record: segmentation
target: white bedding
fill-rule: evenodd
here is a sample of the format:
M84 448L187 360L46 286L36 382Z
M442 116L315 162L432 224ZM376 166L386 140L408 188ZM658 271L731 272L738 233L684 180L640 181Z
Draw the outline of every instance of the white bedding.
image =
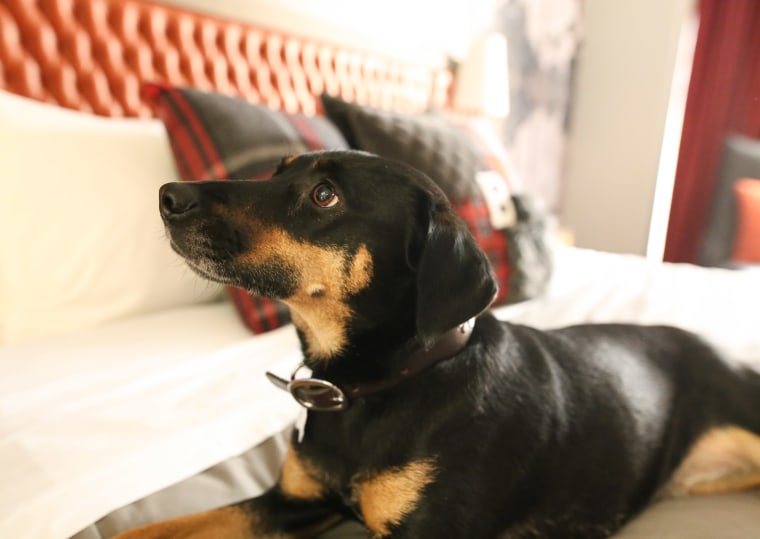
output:
M285 363L285 371L298 360L297 340L291 328L284 328L255 338L240 323L230 303L217 303L171 311L39 343L0 348L0 533L0 537L19 539L64 539L114 509L189 476L254 445L285 428L298 411L290 396L272 387L263 374L266 369Z
M574 248L558 248L556 254L556 270L546 296L534 301L497 310L500 317L543 328L556 327L584 322L623 322L676 325L699 334L721 350L728 358L760 367L760 267L739 271L702 267L686 264L658 264L637 256L613 254Z
M38 343L0 348L0 537L65 539L114 509L192 475L224 459L240 453L286 427L299 411L288 395L271 387L262 374L270 367L285 375L299 359L295 334L289 327L254 338L242 327L229 303L221 303L174 310ZM559 249L556 274L546 298L497 310L499 317L547 328L587 321L622 321L676 324L701 333L736 359L760 365L760 333L757 310L760 301L760 273L710 270L681 265L652 265L641 259L573 249Z

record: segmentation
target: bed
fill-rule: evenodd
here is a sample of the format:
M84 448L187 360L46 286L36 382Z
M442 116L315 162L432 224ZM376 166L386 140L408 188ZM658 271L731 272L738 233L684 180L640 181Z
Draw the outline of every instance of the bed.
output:
M264 379L265 370L287 374L300 357L295 333L272 304L254 305L275 320L262 330L241 323L240 313L251 311L247 300L197 279L167 247L155 206L156 187L183 174L173 157L177 140L169 138L142 83L152 81L236 95L290 114L321 115L320 93L327 92L347 100L405 112L447 107L453 76L447 66L410 64L378 54L138 0L16 0L0 4L0 147L13 149L0 156L4 172L0 185L0 538L103 539L129 527L224 504L257 494L273 483L298 406ZM546 292L531 300L496 308L498 317L547 328L587 321L622 321L675 324L701 333L734 360L760 367L759 273L647 262L639 257L615 255L555 245L553 275ZM660 502L631 523L618 537L754 537L760 529L760 491L725 496ZM361 527L346 522L329 537L363 537Z

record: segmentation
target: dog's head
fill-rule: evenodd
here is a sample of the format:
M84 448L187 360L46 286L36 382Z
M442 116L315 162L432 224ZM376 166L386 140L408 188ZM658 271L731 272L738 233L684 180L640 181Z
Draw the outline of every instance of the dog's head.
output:
M307 355L316 359L328 359L341 353L353 337L382 328L396 328L400 337L404 327L425 346L441 333L478 314L490 304L497 289L488 260L437 186L428 177L405 165L360 152L316 152L284 159L270 181L220 181L169 183L160 189L160 209L172 246L200 276L286 302L291 308L293 319L305 341Z

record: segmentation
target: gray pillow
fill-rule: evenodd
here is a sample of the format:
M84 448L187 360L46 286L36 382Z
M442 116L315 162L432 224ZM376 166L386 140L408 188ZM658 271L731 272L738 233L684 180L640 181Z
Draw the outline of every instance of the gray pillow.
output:
M478 197L479 191L475 179L476 173L482 169L480 152L466 132L444 115L432 111L421 113L402 113L349 103L328 95L323 95L322 100L326 114L352 147L406 163L428 175L450 198L457 199Z

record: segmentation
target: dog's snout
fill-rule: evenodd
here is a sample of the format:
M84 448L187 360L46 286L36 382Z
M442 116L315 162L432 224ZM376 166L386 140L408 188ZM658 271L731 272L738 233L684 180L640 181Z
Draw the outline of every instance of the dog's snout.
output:
M187 216L199 208L199 191L190 183L170 183L161 187L159 193L159 202L161 215L166 219L174 219Z

